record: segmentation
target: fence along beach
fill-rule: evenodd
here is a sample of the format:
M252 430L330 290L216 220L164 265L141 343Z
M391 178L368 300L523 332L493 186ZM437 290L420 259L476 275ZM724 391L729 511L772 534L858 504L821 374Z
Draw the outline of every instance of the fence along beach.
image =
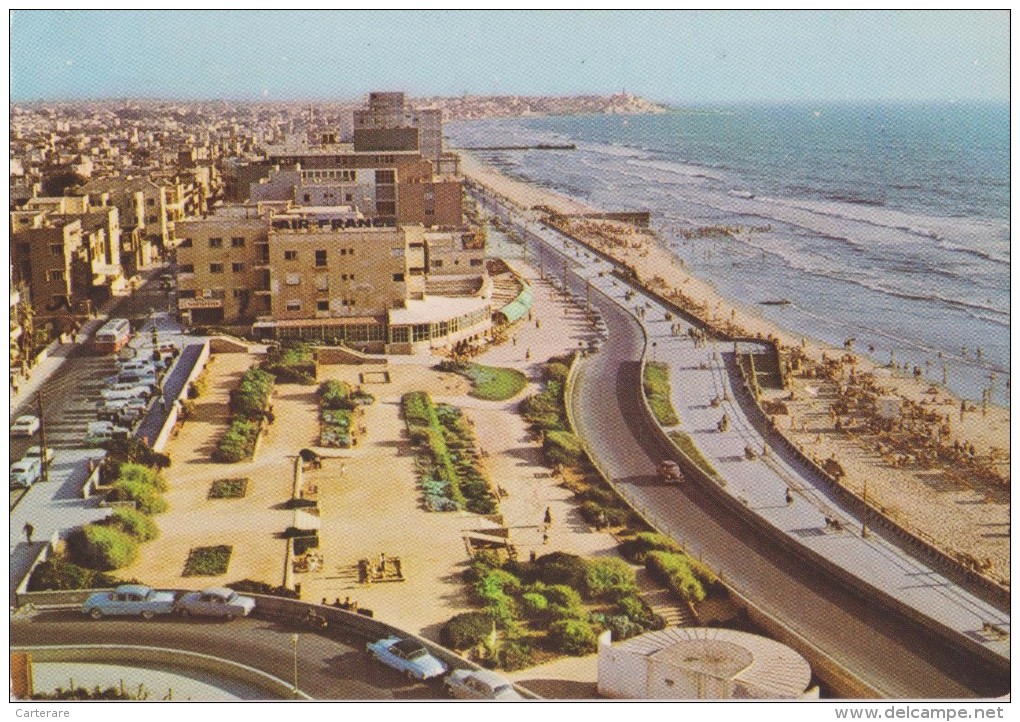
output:
M788 332L746 307L722 297L712 284L691 274L688 267L654 234L617 223L582 219L569 222L571 232L633 269L645 285L683 305L708 324L737 335L774 339L794 356L803 358L802 372L791 375L791 388L765 398L785 401L790 413L779 418L776 426L808 455L821 461L836 460L844 473L840 482L851 491L861 496L866 479L868 500L901 525L919 534L981 573L1001 583L1009 584L1009 409L965 402L941 386L907 371L884 366L854 351L852 340L841 348ZM467 152L461 155L465 175L526 210L541 206L568 216L602 211L551 190L513 179ZM903 424L882 435L865 428L864 420L842 410L859 391L850 380L851 376L902 400Z

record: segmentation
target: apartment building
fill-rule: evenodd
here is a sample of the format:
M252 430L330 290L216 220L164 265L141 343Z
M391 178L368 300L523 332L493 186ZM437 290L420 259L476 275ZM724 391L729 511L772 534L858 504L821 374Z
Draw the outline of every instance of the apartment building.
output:
M412 351L415 344L446 344L486 330L491 320L491 287L484 269L484 242L471 230L439 231L419 226L384 225L381 221L368 219L350 206L300 206L284 201L224 209L210 217L179 222L177 247L179 306L184 321L194 324L245 325L264 337L308 337L382 351L392 345L399 351Z

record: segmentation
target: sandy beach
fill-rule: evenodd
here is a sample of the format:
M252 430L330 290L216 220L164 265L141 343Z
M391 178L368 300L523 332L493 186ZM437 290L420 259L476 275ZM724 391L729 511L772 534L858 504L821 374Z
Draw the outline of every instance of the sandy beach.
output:
M756 314L754 310L723 298L711 284L692 275L654 234L613 222L572 219L560 221L563 228L633 270L645 285L677 302L720 332L747 337L773 338L788 355L800 361L788 377L789 389L763 393L763 401L782 401L788 413L776 417L777 427L808 455L820 461L835 459L843 471L840 483L860 497L867 481L867 501L898 522L997 582L1010 584L1009 409L993 406L961 405L961 399L909 369L884 366L854 351L852 344L839 348L787 332ZM461 155L464 174L526 210L540 205L565 215L604 210L639 210L622 208L596 209L546 189L510 178L465 152ZM862 393L900 398L903 424L877 433L849 402Z

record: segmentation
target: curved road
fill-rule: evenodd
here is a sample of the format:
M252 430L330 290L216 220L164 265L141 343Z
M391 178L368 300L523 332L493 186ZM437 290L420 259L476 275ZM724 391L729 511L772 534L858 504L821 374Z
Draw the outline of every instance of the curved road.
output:
M442 684L411 682L395 671L374 662L365 650L365 640L342 629L311 632L295 625L254 617L228 623L217 620L181 620L175 617L150 621L136 620L86 620L77 609L38 611L12 618L10 628L10 647L75 645L80 643L163 647L210 655L254 667L289 683L294 677L293 633L298 632L298 688L312 698L324 700L351 699L431 699L444 697Z
M602 350L581 363L573 400L579 432L598 453L600 463L625 496L639 509L653 509L656 523L721 574L744 595L889 698L941 698L1003 695L1010 689L1009 677L964 654L908 618L874 605L817 570L780 543L751 527L694 484L670 485L660 483L655 472L658 460L671 456L673 451L660 449L651 430L645 427L641 396L640 361L645 341L637 321L615 302L592 289L590 298L605 320L610 333ZM540 265L562 285L564 262L559 254L533 243ZM585 296L581 280L568 273L574 295Z

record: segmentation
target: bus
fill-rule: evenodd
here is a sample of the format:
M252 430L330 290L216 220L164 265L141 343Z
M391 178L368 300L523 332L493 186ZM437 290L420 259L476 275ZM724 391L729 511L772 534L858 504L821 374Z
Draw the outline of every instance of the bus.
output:
M93 341L94 348L99 354L116 353L129 342L130 334L130 324L127 319L111 318L96 332Z

